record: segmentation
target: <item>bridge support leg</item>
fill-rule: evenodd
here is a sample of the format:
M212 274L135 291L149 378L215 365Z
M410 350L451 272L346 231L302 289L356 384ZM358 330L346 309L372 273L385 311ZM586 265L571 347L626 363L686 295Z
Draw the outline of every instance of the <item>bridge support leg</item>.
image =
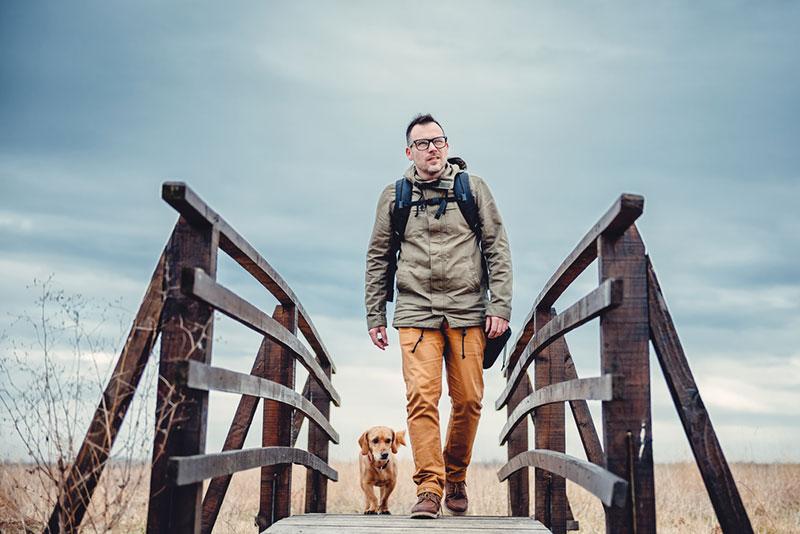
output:
M603 430L607 469L629 482L629 500L624 508L611 508L606 510L606 530L615 534L643 534L656 532L652 445L649 358L649 337L647 279L645 249L635 226L630 226L622 236L614 239L602 235L598 241L598 248L600 283L611 277L624 280L623 304L602 315L600 321L600 341L602 374L611 373L622 377L622 394L618 400L603 402Z
M279 520L291 515L291 482L292 464L284 464L261 468L261 483L259 512L256 518L256 524L260 530L264 530ZM291 447L292 429L292 408L275 401L264 400L262 442L263 447L276 446ZM265 378L294 390L295 384L295 360L292 352L276 344L272 344L267 359ZM297 309L293 306L277 306L274 317L295 336L297 332Z

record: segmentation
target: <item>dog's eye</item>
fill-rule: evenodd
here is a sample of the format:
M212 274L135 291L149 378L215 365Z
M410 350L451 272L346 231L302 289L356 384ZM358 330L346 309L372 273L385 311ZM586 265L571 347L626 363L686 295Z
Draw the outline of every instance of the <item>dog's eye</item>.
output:
M372 443L376 444L380 441L379 440L378 438L373 438Z

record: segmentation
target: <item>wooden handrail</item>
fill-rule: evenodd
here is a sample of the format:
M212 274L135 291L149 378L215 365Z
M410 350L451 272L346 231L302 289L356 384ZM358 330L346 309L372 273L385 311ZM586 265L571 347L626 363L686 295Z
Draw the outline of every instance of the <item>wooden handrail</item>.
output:
M320 473L329 479L334 481L338 480L338 473L315 455L303 450L291 447L261 447L252 449L225 451L220 453L169 458L169 473L174 485L180 486L199 482L204 480L254 468L282 464L294 464L303 465Z
M238 263L276 297L281 304L296 306L300 320L300 329L317 356L321 361L331 366L331 372L336 373L335 365L308 314L295 294L275 269L237 232L217 213L204 202L192 189L182 182L165 182L162 186L162 198L192 224L205 226L210 225L215 226L219 232L219 247Z
M537 354L559 337L595 318L607 310L619 305L622 299L622 281L610 279L604 282L597 288L548 322L531 338L510 374L504 390L495 403L495 408L499 410L507 403L509 398Z
M508 436L525 417L540 406L560 402L580 400L595 400L606 401L613 400L618 395L618 380L611 374L598 377L568 380L564 382L556 383L534 391L516 406L500 433L499 444L504 445Z
M498 471L498 479L502 482L513 473L526 467L535 467L558 475L570 480L596 496L607 506L625 507L628 484L625 480L594 464L565 454L547 450L536 449L524 452L511 459Z
M622 194L599 220L586 234L562 263L548 281L540 293L525 320L518 336L512 345L511 361L524 350L534 332L533 326L535 309L549 309L566 289L597 257L597 239L602 235L613 237L620 235L643 214L644 197L631 194Z
M340 406L341 399L317 361L295 336L274 319L244 299L217 283L200 269L184 271L182 278L182 287L184 291L200 299L231 318L252 329L266 335L294 353L299 361L309 372L325 391L336 406Z
M189 360L180 362L178 376L180 383L194 389L200 389L208 391L220 391L274 400L291 406L303 414L323 430L330 440L338 444L339 436L329 422L311 402L300 394L282 385L260 377L216 367Z

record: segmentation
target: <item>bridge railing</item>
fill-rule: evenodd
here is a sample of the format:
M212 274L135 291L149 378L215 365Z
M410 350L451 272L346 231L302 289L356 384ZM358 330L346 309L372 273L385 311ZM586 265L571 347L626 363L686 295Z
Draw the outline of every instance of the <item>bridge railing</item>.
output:
M617 534L656 532L656 516L654 490L650 389L649 342L653 346L724 533L753 531L692 376L643 242L634 223L643 211L644 197L624 193L588 232L557 269L538 296L514 344L505 374L508 383L494 405L499 410L506 406L508 419L500 435L500 444L508 443L508 460L498 473L500 480L508 480L509 512L516 517L530 515L528 467L535 467L535 517L556 534L577 528L567 500L565 478L577 484L602 501L606 514L606 532ZM579 379L563 335L595 318L600 318L600 376ZM597 259L600 285L559 314L552 306L578 276ZM588 461L565 454L565 403L569 403ZM588 408L589 400L602 400L602 445ZM527 417L532 414L535 433L535 448L529 451ZM534 379L532 385L527 370L534 364Z
M153 453L147 524L147 532L212 532L233 473L261 466L260 504L256 521L259 531L291 513L291 464L307 466L305 512L326 512L327 480L337 480L338 474L327 464L329 442L339 443L339 436L329 422L330 404L340 405L340 397L330 381L336 367L307 312L288 285L267 261L238 233L183 183L165 182L161 197L181 214L158 264L126 342L77 457L62 486L46 532L77 531L157 338L161 339ZM211 365L214 314L215 309L264 336L250 374L240 373ZM218 250L223 250L275 296L279 304L270 316L216 281ZM241 398L221 452L205 454L209 390L240 394ZM259 400L263 399L262 448L242 449ZM297 360L309 373L301 394L295 391L295 373ZM294 447L304 418L309 420L307 451ZM299 329L311 350L298 339ZM207 491L203 494L203 481L210 479Z

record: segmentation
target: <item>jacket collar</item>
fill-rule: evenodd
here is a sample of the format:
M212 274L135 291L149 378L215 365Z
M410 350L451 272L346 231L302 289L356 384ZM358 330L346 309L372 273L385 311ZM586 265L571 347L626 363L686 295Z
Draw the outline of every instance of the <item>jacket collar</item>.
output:
M404 176L411 181L417 187L438 189L445 190L453 190L455 176L462 170L457 164L447 162L443 173L438 179L430 181L422 181L417 173L414 163L405 171Z

